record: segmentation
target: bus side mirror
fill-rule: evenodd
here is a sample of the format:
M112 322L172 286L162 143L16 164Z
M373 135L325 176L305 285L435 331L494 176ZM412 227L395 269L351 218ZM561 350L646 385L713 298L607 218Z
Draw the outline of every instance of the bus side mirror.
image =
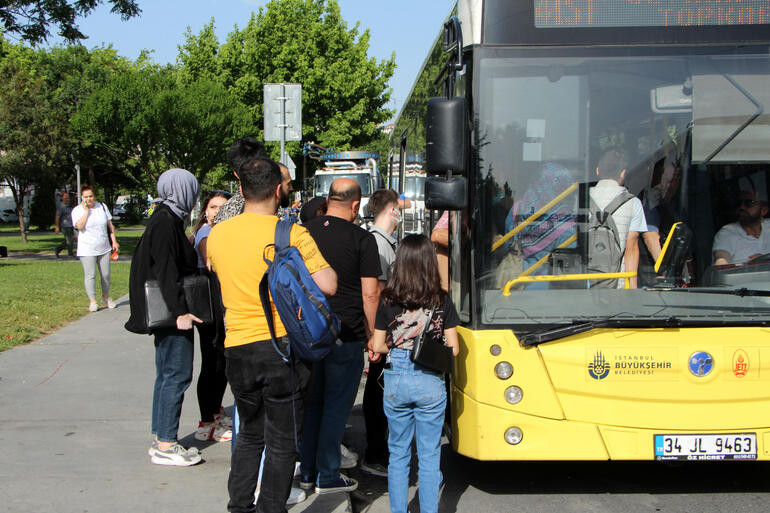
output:
M458 97L452 98L436 97L428 100L426 122L426 151L425 155L427 172L433 174L441 174L452 171L461 175L465 174L467 138L466 122L467 118L467 104L465 98Z
M425 183L425 208L429 210L442 210L457 211L466 208L467 204L467 179L463 177L441 178L443 177L427 177Z

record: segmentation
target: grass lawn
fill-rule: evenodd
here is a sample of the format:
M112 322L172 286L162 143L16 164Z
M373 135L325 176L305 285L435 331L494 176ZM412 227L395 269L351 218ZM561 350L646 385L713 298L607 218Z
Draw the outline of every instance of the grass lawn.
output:
M81 263L75 260L67 261L12 260L6 258L0 260L0 301L4 305L3 314L0 318L0 351L28 342L49 333L62 326L87 314L88 302L83 283L83 271ZM111 262L111 296L116 299L127 293L130 264L126 262ZM0 245L8 245L5 240L10 237L0 237ZM97 272L97 295L101 294ZM53 239L57 240L60 236L56 235Z
M13 224L0 225L0 246L6 246L9 252L19 252L41 254L53 252L63 239L63 235L50 232L31 231L27 233L28 244L22 243L18 226ZM121 255L131 255L144 231L144 225L121 227L116 230Z

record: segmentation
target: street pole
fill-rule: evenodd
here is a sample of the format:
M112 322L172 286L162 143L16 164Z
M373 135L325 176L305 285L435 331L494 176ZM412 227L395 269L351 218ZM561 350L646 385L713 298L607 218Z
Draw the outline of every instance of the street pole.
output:
M281 103L281 129L280 152L280 161L286 166L285 150L286 134L287 127L286 118L286 103L288 99L286 95L286 89L285 84L282 84L281 89L281 95L280 99Z
M77 187L76 192L78 200L78 204L82 203L82 198L80 192L81 181L80 180L80 168L79 164L75 164Z

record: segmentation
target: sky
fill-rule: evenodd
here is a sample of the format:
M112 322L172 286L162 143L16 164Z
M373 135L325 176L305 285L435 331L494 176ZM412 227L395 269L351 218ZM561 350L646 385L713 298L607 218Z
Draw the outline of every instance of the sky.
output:
M82 32L89 37L83 44L88 47L111 44L122 55L133 60L138 57L142 49L154 50L152 57L155 62L163 64L176 62L179 44L183 42L185 29L189 26L195 34L213 18L220 44L224 42L236 23L240 29L245 27L252 12L267 4L267 0L137 0L143 14L124 23L118 15L109 13L110 4L106 2L90 15L78 21ZM389 84L393 91L387 107L397 112L401 109L431 45L439 33L442 23L453 4L453 0L338 0L342 15L350 28L360 21L359 33L366 29L371 32L369 56L379 60L388 59L395 51L397 67ZM60 39L51 37L50 44L60 43Z

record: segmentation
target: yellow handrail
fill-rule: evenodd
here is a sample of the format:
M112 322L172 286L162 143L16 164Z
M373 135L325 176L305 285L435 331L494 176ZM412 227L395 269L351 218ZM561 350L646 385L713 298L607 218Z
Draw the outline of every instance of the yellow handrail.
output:
M571 281L597 279L625 279L625 289L630 289L630 278L637 276L637 271L625 271L627 272L605 273L590 273L578 274L556 275L522 276L516 278L506 283L503 292L503 296L510 296L510 289L515 285L519 283L544 282L561 281Z
M535 220L578 188L578 183L576 182L538 210L525 220L523 221L502 237L493 243L491 251L493 252L506 242L509 239L514 236Z
M674 232L677 225L682 224L681 222L676 222L671 228L659 256L654 265L654 272L658 273L663 261L664 256L666 252L673 237Z
M523 277L529 275L543 265L548 259L551 254L550 252L520 274L518 277ZM555 249L562 249L568 246L577 240L577 234L574 234L557 246Z

